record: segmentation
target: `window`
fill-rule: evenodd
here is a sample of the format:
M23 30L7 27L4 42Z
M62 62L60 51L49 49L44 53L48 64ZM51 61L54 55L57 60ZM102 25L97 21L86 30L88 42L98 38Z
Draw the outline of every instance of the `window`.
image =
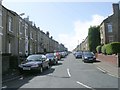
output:
M8 27L9 31L13 31L13 27L12 29L13 25L12 27L13 23L13 18L9 16L8 21L8 23L9 27L8 25L9 29Z
M8 49L9 50L8 53L11 53L11 42L9 40Z
M108 30L108 32L112 32L112 24L110 23L107 24Z
M26 24L25 24L25 36L29 36L27 34L28 25Z
M2 13L0 9L0 27L2 24Z
M22 34L22 20L20 18L19 23L19 33Z
M113 38L112 34L111 36L108 36L109 42L109 43L114 41Z
M33 39L33 35L32 30L30 34L31 39Z
M0 35L3 35L2 30L3 29L2 24L2 16L0 14Z
M30 54L32 54L32 45L30 45Z
M19 38L19 54L22 54L22 46L21 43L22 45L22 40L23 39Z

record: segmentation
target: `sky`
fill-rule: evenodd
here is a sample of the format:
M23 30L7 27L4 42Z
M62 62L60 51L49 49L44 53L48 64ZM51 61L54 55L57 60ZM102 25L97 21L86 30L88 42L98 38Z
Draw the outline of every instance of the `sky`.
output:
M113 10L112 5L113 3L117 3L119 1L112 0L114 1L108 2L104 2L106 0L103 0L103 2L96 2L94 0L90 2L84 1L86 2L79 2L76 0L73 1L71 0L65 2L62 0L61 2L58 0L58 2L53 1L55 0L50 0L48 3L47 0L44 0L44 2L35 0L33 1L35 2L28 0L26 2L22 0L13 0L9 1L7 0L3 0L2 4L7 8L14 11L19 14L24 13L26 14L20 17L24 18L28 16L29 16L30 21L34 21L32 22L35 23L38 28L39 26L41 31L42 30L45 32L49 31L51 37L52 36L54 37L52 38L60 43L62 43L69 49L67 50L72 50L87 37L88 33L88 30L90 26L95 26L100 25L103 20L109 16L113 14ZM51 1L53 2L50 2Z

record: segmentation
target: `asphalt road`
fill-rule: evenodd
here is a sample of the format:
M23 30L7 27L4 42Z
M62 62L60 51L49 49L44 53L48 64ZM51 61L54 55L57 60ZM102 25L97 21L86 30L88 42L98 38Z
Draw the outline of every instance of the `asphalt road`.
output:
M118 78L111 76L106 73L104 73L97 68L93 63L85 63L80 59L75 59L75 57L71 54L67 56L67 57L60 60L58 65L56 65L52 66L49 70L46 70L42 73L41 74L37 72L33 72L28 74L23 75L22 77L12 81L7 82L3 84L3 88L88 88L94 90L96 89L94 88L118 88ZM98 62L97 62L95 63L100 63Z

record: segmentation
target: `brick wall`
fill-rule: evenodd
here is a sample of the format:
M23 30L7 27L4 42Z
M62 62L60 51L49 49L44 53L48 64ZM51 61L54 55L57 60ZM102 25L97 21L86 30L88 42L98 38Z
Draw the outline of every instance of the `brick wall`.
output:
M116 66L117 66L117 55L108 55L98 54L97 60L98 59L101 61L107 62Z

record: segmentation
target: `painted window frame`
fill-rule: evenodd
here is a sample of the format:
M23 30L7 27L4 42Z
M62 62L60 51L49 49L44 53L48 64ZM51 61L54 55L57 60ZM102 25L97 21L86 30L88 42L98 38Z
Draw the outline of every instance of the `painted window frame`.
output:
M10 16L8 16L8 31L13 32L13 18Z
M113 27L112 23L107 23L107 25L108 33L112 33L113 31Z

